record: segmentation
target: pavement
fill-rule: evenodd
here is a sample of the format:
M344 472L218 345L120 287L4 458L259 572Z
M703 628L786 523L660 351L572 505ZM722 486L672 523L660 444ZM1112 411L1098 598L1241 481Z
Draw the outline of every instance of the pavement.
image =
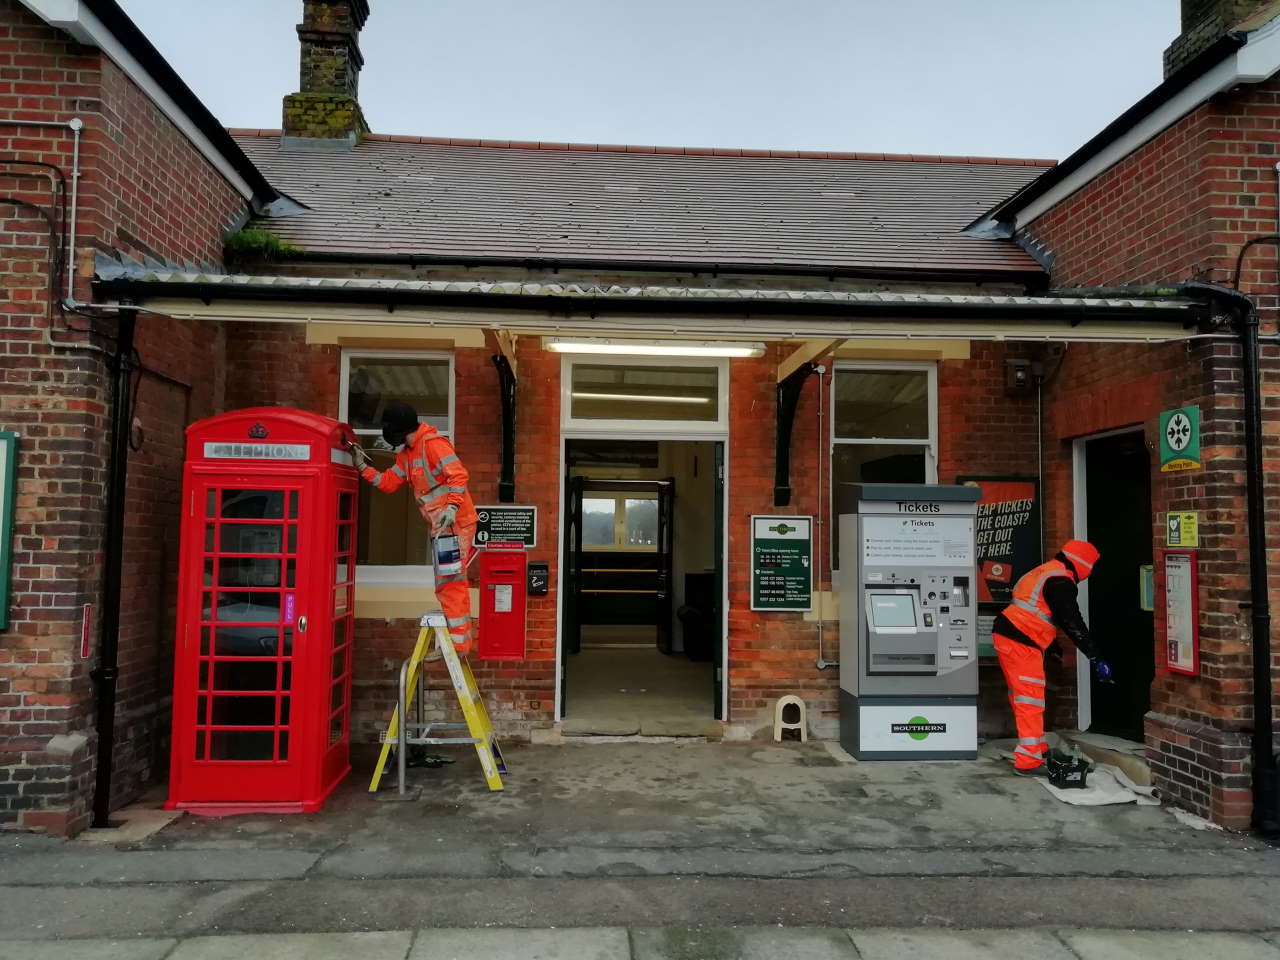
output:
M486 791L473 753L446 767L411 770L411 791L402 800L392 786L370 796L365 759L320 814L292 816L181 817L146 837L133 833L68 841L29 835L0 836L0 958L220 960L224 957L296 958L582 958L929 957L1039 957L1280 958L1280 852L1249 836L1217 830L1157 806L1078 807L1058 802L1037 781L1013 777L993 744L975 763L855 763L830 744L719 744L687 739L656 743L573 741L561 746L509 746L505 792Z

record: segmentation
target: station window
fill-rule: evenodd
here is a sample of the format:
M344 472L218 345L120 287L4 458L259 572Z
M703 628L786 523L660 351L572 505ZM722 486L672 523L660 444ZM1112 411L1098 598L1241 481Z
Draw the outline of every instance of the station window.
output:
M724 432L727 422L727 362L723 360L699 360L595 357L589 360L565 357L562 373L562 411L565 426L578 432L610 432L676 428L683 432Z
M420 422L433 424L444 435L452 437L454 372L451 354L402 351L352 351L342 354L340 401L340 417L352 426L377 469L386 470L394 463L394 453L376 448L381 439L380 420L387 403L406 402L416 409ZM406 483L393 494L382 494L365 483L360 486L357 546L358 577L363 581L399 582L429 577L429 534Z
M884 364L839 361L834 372L832 390L832 484L849 483L932 483L937 481L937 426L936 365L930 363L908 364Z

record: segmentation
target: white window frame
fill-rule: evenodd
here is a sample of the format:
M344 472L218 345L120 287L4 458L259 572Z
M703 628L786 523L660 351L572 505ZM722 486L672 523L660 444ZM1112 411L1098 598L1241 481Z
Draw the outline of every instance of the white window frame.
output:
M831 483L835 484L834 467L834 453L837 445L892 445L908 447L925 447L925 482L937 484L938 446L938 371L936 362L924 361L878 361L842 360L835 362L829 388L830 392L828 408L831 412L830 423ZM928 438L842 438L837 436L835 408L836 380L841 371L860 370L876 372L906 371L927 373L928 409Z
M341 351L339 395L339 421L348 422L349 384L352 359L419 359L446 360L448 364L448 429L439 431L452 441L455 434L456 375L454 354L450 351L401 349L389 350L350 348ZM359 563L356 567L356 585L403 586L434 586L434 571L430 564L379 565ZM353 427L357 437L380 436L380 431L365 428L358 431Z
M586 355L563 355L561 371L561 426L564 435L575 437L603 436L642 439L697 439L704 436L708 439L724 438L728 433L728 408L730 365L728 358L704 358ZM574 419L572 415L572 368L574 364L601 366L713 367L717 369L717 416L715 420L699 421L690 420Z
M614 542L609 545L590 545L583 543L582 552L637 553L657 553L658 547L656 543L652 545L629 545L625 543L626 515L626 500L658 500L657 492L641 491L594 491L584 490L583 499L613 500L615 504L614 521Z

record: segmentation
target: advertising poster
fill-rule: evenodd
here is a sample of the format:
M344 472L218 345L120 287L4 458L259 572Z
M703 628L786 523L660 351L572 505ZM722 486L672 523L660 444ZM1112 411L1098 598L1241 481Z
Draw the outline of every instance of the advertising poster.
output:
M1043 561L1041 538L1038 482L1029 478L960 477L958 483L980 487L982 493L977 509L975 533L978 571L977 585L979 603L1005 605L1012 599L1012 589L1018 578Z

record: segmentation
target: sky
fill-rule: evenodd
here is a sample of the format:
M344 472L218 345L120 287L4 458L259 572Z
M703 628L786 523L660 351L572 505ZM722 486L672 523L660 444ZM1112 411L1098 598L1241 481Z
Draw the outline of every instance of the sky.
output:
M360 39L365 59L359 98L371 127L377 133L525 140L1063 158L1161 81L1161 53L1178 31L1178 0L371 0L372 13ZM228 126L279 128L281 97L297 89L299 0L120 0L122 6L217 117Z

